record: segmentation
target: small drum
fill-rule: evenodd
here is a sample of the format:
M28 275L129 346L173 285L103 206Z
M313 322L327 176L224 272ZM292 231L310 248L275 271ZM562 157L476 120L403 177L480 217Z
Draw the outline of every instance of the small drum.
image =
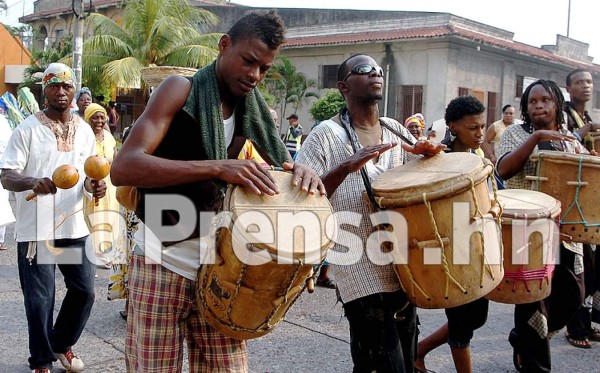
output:
M517 189L498 190L497 196L503 206L502 217L502 236L504 248L504 279L493 291L486 295L487 299L501 303L516 304L531 303L545 298L551 293L551 282L557 248L559 244L558 219L561 209L561 203L553 197L540 192Z
M499 204L490 202L487 178L493 174L493 167L490 162L474 154L463 152L456 152L421 158L384 172L372 185L379 205L383 208L396 210L406 218L408 227L408 256L405 262L393 265L404 290L412 302L421 308L447 308L465 304L482 297L495 288L504 275L501 260L502 250L500 240ZM406 242L405 232L394 232L398 243ZM459 219L454 223L454 215L462 210L464 219ZM474 227L482 233L468 235L468 230Z
M532 161L536 163L537 176L528 176L527 179L535 181L533 189L548 194L561 202L562 210L560 225L560 231L563 235L562 240L567 241L595 244L600 244L600 200L596 188L600 183L600 157L595 156L554 151L541 151L531 156Z
M332 242L325 233L325 222L332 214L332 209L326 196L311 195L292 185L292 174L284 172L270 172L280 188L280 194L273 196L251 194L240 186L229 186L224 201L224 210L230 213L221 228L217 232L216 264L200 266L198 277L198 308L210 324L227 336L238 339L253 339L268 333L281 321L290 307L306 287L306 281L313 276L313 265L322 263Z

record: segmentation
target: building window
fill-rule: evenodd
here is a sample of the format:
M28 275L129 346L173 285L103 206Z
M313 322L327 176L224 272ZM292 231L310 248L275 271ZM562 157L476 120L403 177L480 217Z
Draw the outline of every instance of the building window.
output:
M321 65L319 69L319 85L321 89L330 88L337 88L337 72L339 65Z
M600 109L600 91L596 91L594 92L593 105L593 109Z
M465 87L459 87L458 90L458 96L465 96L469 95L469 89Z
M410 116L416 113L423 113L423 90L424 90L422 85L404 85L400 87L400 94L398 95L399 101L397 107L401 108L399 117L401 117L403 121Z
M487 123L488 125L495 122L496 120L496 114L498 111L498 93L494 92L488 92L487 97Z
M515 97L520 99L523 94L524 90L524 76L518 75L516 77L516 88Z

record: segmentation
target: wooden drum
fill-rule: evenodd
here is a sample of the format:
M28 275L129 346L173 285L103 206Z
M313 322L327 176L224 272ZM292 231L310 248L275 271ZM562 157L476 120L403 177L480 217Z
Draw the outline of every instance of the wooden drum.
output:
M562 203L562 211L560 225L560 232L564 234L561 240L568 241L595 244L600 244L600 197L595 188L600 185L600 157L595 156L554 151L541 151L531 156L532 161L536 162L537 176L528 176L529 179L534 181L534 189L552 196Z
M461 152L443 154L419 159L387 171L372 184L378 203L382 208L395 210L403 215L407 221L408 232L394 232L399 244L408 240L408 256L405 263L394 264L394 268L409 299L420 308L448 308L468 303L485 295L496 287L503 277L501 261L502 250L500 240L499 206L496 201L490 201L487 178L492 175L493 167L490 162L474 154ZM455 213L462 210L464 214L464 221L453 222ZM481 232L469 235L465 225L475 227Z
M200 266L198 277L198 308L211 325L227 336L238 339L253 339L267 334L281 321L290 307L306 287L306 281L313 276L313 265L322 263L332 242L325 234L325 222L333 213L327 197L307 194L298 187L292 187L292 173L270 172L280 188L280 194L273 196L251 194L240 186L229 186L224 202L224 210L230 212L230 217L217 232L216 264Z
M498 198L503 206L502 217L502 236L504 248L504 279L493 291L486 295L487 299L501 303L516 304L531 303L545 298L551 293L551 283L557 249L559 244L558 218L561 211L561 202L546 194L534 191L515 189L497 191Z

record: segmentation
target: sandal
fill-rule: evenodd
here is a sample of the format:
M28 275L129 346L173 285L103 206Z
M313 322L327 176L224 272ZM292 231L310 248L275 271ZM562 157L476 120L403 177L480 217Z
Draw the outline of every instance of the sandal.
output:
M593 347L587 338L581 339L577 339L572 337L565 333L565 337L570 344L575 347L586 349L589 349Z
M321 280L317 279L316 284L318 286L333 289L335 288L335 283L329 278L325 278L327 279Z
M600 330L597 328L593 327L591 328L592 332L588 338L590 341L599 342L600 342Z
M9 246L3 243L0 243L0 250L8 250L9 247L7 247Z

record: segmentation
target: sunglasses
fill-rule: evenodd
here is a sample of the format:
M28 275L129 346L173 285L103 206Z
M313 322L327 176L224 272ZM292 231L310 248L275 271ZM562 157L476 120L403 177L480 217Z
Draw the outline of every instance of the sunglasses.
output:
M360 64L353 67L344 78L342 81L345 82L351 74L355 74L360 75L370 74L371 72L376 71L379 75L383 77L384 76L383 69L379 66L374 66L367 64Z

